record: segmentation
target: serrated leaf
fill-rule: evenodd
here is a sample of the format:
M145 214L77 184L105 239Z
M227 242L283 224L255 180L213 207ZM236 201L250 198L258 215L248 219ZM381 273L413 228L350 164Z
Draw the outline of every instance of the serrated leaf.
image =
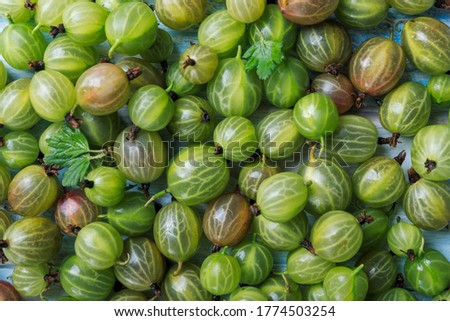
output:
M59 131L58 131L51 137L47 139L47 143L52 150L51 154L47 155L44 160L48 163L63 166L65 166L61 163L56 163L55 161L61 162L65 159L70 159L81 155L89 152L89 146L88 142L86 138L79 129L74 129L68 125L64 124Z
M65 186L75 186L83 179L90 164L90 153L88 141L79 129L74 129L67 124L64 124L54 135L47 140L48 145L52 149L51 153L44 157L44 161L46 164L60 166L67 169L63 174L62 184Z
M89 155L83 155L85 156L70 160L67 164L67 170L63 173L62 180L62 186L74 186L78 185L81 180L84 179L86 173L88 169L90 164Z
M245 69L246 71L250 71L255 69L260 79L264 80L268 78L273 72L278 64L280 64L284 59L284 55L282 49L282 41L276 41L266 40L261 37L261 40L253 44L245 53L242 57L248 59Z

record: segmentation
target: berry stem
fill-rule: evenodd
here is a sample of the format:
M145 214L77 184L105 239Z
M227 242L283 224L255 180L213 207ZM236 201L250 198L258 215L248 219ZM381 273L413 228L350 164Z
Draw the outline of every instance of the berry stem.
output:
M86 179L81 182L80 186L82 189L89 188L93 188L94 186L94 182Z
M395 162L396 161L401 165L402 165L406 158L406 151L404 150L402 151L395 157L394 158Z
M73 112L69 112L65 117L65 119L70 126L75 129L78 129L81 125L83 122L83 120L79 118L75 118L73 115Z
M8 242L5 240L0 240L0 249L3 249L8 247Z
M54 38L60 33L65 33L65 29L63 24L59 24L56 26L51 26L50 35L53 39Z
M141 130L142 129L134 124L131 127L130 131L127 133L126 138L127 141L134 141Z
M409 261L414 261L416 257L416 255L413 249L408 249L407 251L401 250L399 251L407 255Z
M176 270L173 274L173 276L176 276L180 274L178 273L180 273L183 266L183 261L178 261L177 269Z
M340 71L342 67L342 65L338 63L333 63L331 64L326 66L324 70L325 72L330 74L336 77L338 76Z
M421 179L420 175L415 171L413 167L410 167L407 172L410 184L414 184L415 183L419 180Z
M111 60L113 57L114 51L115 51L117 47L121 44L122 40L123 39L117 39L111 47L108 52L108 56Z
M204 122L210 122L211 120L211 118L208 112L204 109L200 107L200 108L202 112L201 121Z
M152 196L147 202L144 206L147 207L153 202L160 197L168 193L169 193L169 189L165 189L165 190L159 192Z
M37 3L32 3L31 0L25 0L25 2L24 7L30 10L35 10Z
M300 247L301 246L310 252L310 253L316 255L315 250L312 244L309 240L305 239L300 243Z
M28 64L28 66L30 69L34 69L35 72L38 72L45 69L45 65L44 61L32 60L30 60Z
M372 216L366 214L365 210L363 210L361 214L357 217L357 219L361 226L362 225L366 224L370 224L374 221Z
M70 224L66 226L67 230L68 230L75 235L78 235L79 231L80 233L81 228L82 227L78 226L75 225Z
M432 172L435 168L436 170L437 165L436 161L432 160L431 160L427 158L424 164L428 174Z
M127 77L129 81L131 81L135 79L141 75L142 73L142 68L140 67L132 67L134 68L129 68L126 72Z
M124 266L129 263L131 257L129 253L127 253L127 255L125 259L126 260L119 260L115 262L115 264L120 266Z
M353 270L353 275L356 275L363 269L364 265L365 264L360 264L358 267Z
M196 61L193 59L188 55L185 57L187 57L184 61L182 65L183 69L187 69L190 66L194 66L196 65Z
M214 152L214 155L221 155L223 154L223 150L222 146L218 145L217 145Z
M398 133L393 133L391 137L387 138L379 137L378 139L378 143L379 145L383 145L387 144L391 147L396 147L399 142L398 140L400 136L400 134Z

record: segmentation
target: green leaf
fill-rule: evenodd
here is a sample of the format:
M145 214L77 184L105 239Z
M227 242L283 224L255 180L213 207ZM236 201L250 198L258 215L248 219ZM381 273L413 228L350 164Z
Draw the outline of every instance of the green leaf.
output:
M282 49L282 42L280 41L265 40L263 37L260 37L260 41L254 43L244 54L243 58L248 59L245 69L247 72L255 69L260 79L264 80L268 78L273 72L279 63L280 64L284 59L284 55Z
M51 164L63 166L67 166L64 164L69 160L89 152L89 146L88 142L86 138L79 129L74 129L67 124L66 124L51 137L47 139L47 143L52 150L51 154L45 156L44 160L47 164Z
M67 124L63 124L65 125L51 137L47 141L48 145L52 148L52 152L44 157L44 161L46 164L60 166L67 169L63 174L62 182L63 186L75 186L84 178L90 163L90 153L88 141L79 129L74 129Z
M81 157L73 159L68 162L67 170L63 173L62 178L62 186L75 186L79 184L79 183L84 177L88 169L90 164L89 155L87 154Z

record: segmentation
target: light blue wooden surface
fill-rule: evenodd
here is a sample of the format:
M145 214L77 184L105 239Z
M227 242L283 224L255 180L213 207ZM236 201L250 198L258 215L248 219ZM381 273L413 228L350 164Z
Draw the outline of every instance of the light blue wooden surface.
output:
M450 232L447 228L441 231L431 232L424 231L426 241L425 246L439 250L450 260ZM169 62L177 61L179 56L192 41L196 41L197 25L186 31L178 32L167 29L173 36L176 47ZM389 26L384 23L368 30L349 29L354 48L358 47L362 42L371 37L381 35L389 37ZM409 153L402 167L405 171L411 166L409 151L412 139L411 137L401 137L401 143L395 149L388 146L379 146L376 155L382 155L395 156L403 149ZM348 113L356 113L368 118L376 125L380 137L387 137L391 135L380 124L378 116L377 106L373 99L369 99L367 108L357 111L353 109ZM413 80L426 84L429 76L417 71L409 63L401 82ZM448 118L448 111L433 109L430 119L429 124L446 123ZM433 16L450 25L450 13L433 8L422 15ZM277 109L264 103L257 112L249 118L256 124L266 114ZM200 264L202 260L211 250L211 243L205 239L193 261ZM62 250L56 261L62 260L68 254L73 252L73 239L65 237ZM284 271L286 253L274 251L275 259L274 271ZM33 73L29 71L16 71L8 68L9 81L23 77L32 77ZM404 19L412 18L401 14L394 9L390 9L388 19L394 23ZM12 264L0 265L0 279L4 279L12 273ZM150 187L152 193L159 191L165 187L165 177L164 175ZM209 1L208 13L224 7L224 0ZM408 221L401 207L397 206L395 212L391 217L393 224L398 216L404 221ZM236 184L238 171L236 167L232 171L232 176L228 190L232 190ZM37 137L48 124L47 122L40 122L34 130ZM101 55L106 56L108 47L105 43L96 47ZM400 30L394 32L394 40L400 43ZM122 109L120 115L128 122L126 109ZM171 139L168 132L162 131L161 135L167 139ZM401 268L404 260L398 259L399 268L398 272L402 272ZM7 23L0 19L0 31ZM201 214L205 206L197 206L197 211ZM53 288L49 295L51 297L59 292ZM167 202L170 198L164 197L161 202ZM353 171L354 167L348 167L349 174ZM310 217L310 225L315 218ZM121 56L116 56L114 61L118 60ZM51 210L46 215L52 215Z

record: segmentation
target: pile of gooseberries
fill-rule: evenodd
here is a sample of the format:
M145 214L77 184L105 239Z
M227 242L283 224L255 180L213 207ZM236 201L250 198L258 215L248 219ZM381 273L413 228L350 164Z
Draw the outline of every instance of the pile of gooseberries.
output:
M0 39L0 231L0 300L87 300L252 301L305 300L449 300L450 279L450 123L450 22L446 2L390 0L234 0L218 1L196 0L94 0L0 0L1 30Z

